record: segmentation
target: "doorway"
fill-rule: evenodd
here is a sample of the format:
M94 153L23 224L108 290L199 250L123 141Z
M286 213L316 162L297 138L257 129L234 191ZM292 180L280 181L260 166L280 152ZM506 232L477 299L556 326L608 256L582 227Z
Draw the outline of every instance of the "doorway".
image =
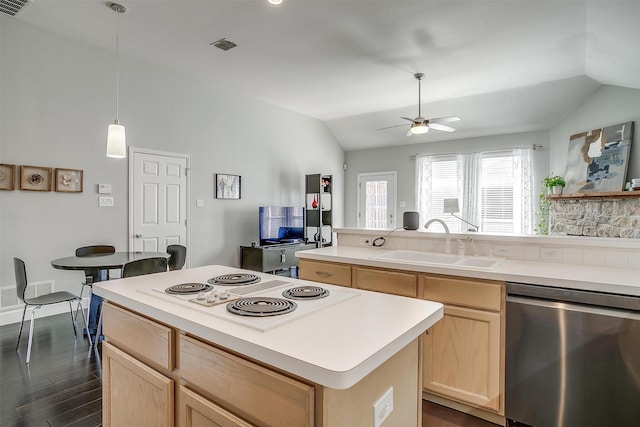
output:
M185 154L169 153L140 149L131 147L129 154L129 246L131 251L142 251L165 252L168 245L179 244L188 248L188 216L189 182L187 175L189 168L190 156ZM187 267L189 261L187 257Z
M357 191L358 205L357 220L358 228L379 229L394 229L396 225L396 190L397 172L393 171L391 172L363 173L357 175Z

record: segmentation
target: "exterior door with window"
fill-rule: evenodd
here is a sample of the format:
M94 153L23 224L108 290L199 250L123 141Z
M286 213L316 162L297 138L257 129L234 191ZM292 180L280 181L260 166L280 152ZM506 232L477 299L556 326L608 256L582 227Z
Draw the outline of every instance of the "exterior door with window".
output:
M379 173L372 173L358 174L358 228L381 229L392 229L396 227L396 172L381 172Z
M169 244L179 244L187 247L187 207L188 181L186 175L189 159L188 155L147 151L132 149L129 158L130 175L132 178L130 182L130 250L137 251L153 251L164 252Z

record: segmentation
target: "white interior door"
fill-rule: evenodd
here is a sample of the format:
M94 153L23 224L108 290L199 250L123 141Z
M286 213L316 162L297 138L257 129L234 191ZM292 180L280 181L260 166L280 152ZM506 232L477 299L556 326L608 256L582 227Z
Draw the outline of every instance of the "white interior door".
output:
M130 177L130 249L136 251L157 251L164 252L169 244L180 244L188 248L187 240L188 232L187 212L188 200L188 185L187 174L189 159L189 155L155 152L131 148L129 157Z
M383 229L392 229L396 227L396 171L390 172L368 173L358 174L358 228Z

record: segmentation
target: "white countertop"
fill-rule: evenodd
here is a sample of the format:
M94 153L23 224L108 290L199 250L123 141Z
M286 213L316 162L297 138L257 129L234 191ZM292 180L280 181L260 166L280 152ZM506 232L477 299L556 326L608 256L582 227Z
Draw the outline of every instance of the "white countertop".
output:
M372 259L388 249L365 247L339 246L333 246L324 248L295 252L298 258L314 260L336 262L411 271L515 282L605 292L628 295L640 296L640 271L636 270L553 263L534 262L508 259L493 269L478 268L449 265L430 265L383 259Z
M359 290L355 290L359 295L333 305L329 305L295 320L264 331L255 329L211 315L196 304L177 303L155 291L176 284L190 282L206 283L209 278L220 275L247 271L223 266L207 266L196 268L94 283L93 291L96 295L213 343L324 386L336 389L345 389L351 387L416 338L443 316L442 305L434 302ZM312 282L253 272L265 281L276 279L290 281L292 285L316 284ZM339 290L343 288L322 284L322 288Z

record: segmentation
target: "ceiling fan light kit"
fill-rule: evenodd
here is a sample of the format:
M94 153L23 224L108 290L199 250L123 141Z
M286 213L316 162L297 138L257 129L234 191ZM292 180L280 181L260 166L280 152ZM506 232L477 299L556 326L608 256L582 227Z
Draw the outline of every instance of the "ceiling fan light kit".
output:
M451 122L460 120L460 118L456 116L452 116L426 119L421 115L421 81L424 77L424 73L415 73L414 77L418 82L418 116L412 119L407 117L402 117L400 118L411 122L410 128L406 135L408 137L414 135L419 135L428 133L430 128L441 131L448 132L454 132L455 128L441 124L444 123ZM383 130L391 128L400 127L406 125L398 125L376 129L379 130Z

